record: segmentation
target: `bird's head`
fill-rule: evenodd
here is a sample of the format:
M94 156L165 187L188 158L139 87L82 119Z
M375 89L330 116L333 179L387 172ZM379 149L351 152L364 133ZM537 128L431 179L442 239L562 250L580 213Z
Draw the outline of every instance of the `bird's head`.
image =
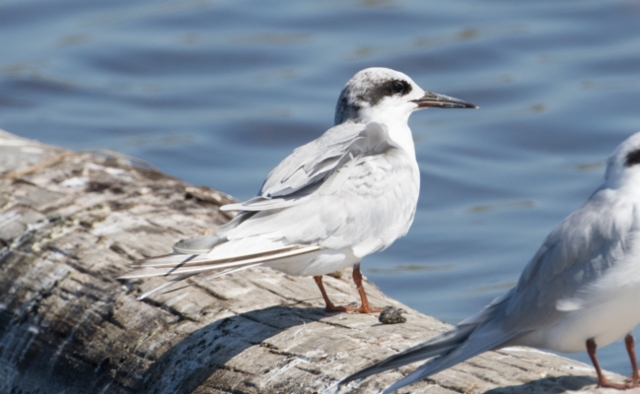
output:
M451 97L423 90L411 78L400 72L385 68L369 68L360 71L349 80L341 93L336 106L335 125L350 121L367 123L374 121L384 123L407 122L409 116L413 111L430 107L449 108L477 108L476 106L461 100Z
M640 132L637 132L628 138L615 149L607 161L607 167L605 176L605 180L610 187L632 186L636 186L640 187Z

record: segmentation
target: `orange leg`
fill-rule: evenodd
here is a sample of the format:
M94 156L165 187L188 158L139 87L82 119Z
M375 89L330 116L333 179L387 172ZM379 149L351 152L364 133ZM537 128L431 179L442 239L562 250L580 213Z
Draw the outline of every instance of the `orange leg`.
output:
M596 353L597 346L593 338L592 338L588 340L587 339L586 344L588 354L596 370L598 378L598 382L597 387L607 388L611 388L623 390L631 388L632 386L614 383L608 380L604 375L601 369L597 358Z
M634 338L632 334L628 334L625 338L625 345L630 359L632 370L632 374L630 379L627 379L627 381L633 384L638 385L640 382L640 371L639 371L636 357L635 352L635 342Z
M328 312L350 312L355 310L355 307L343 306L334 306L330 300L325 290L322 279L322 276L315 276L313 277L321 292L325 302L326 306L325 310Z
M360 263L354 265L353 272L353 279L356 285L358 291L360 295L362 304L358 311L360 313L374 313L381 312L383 308L379 308L370 306L362 283L362 275L360 269Z

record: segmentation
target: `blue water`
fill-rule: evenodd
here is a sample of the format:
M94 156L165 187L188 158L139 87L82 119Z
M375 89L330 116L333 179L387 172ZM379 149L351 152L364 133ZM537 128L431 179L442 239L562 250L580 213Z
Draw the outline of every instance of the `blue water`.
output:
M411 118L423 178L418 214L409 235L383 253L367 257L363 265L365 274L388 294L421 311L454 324L475 311L515 283L521 271L550 229L581 204L602 179L605 158L617 144L640 127L640 4L631 0L514 2L505 0L475 1L364 0L356 1L168 1L0 0L0 127L13 133L74 149L108 148L141 158L163 170L194 184L207 185L244 200L254 195L268 171L295 147L317 137L332 124L334 105L341 87L358 70L372 66L392 67L408 74L424 88L468 100L482 107L478 110L430 110L415 114ZM599 350L604 367L625 374L630 370L622 343ZM571 356L587 362L585 353Z

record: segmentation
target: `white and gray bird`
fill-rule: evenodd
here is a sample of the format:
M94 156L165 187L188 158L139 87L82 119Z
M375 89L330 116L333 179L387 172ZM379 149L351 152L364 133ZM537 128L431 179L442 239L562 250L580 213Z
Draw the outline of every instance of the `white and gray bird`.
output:
M552 231L522 273L517 285L505 294L497 298L477 314L463 321L452 330L377 363L344 379L341 384L421 360L431 359L410 374L389 387L384 393L389 393L448 368L483 352L508 346L526 346L562 352L588 352L598 375L598 386L622 389L640 384L640 373L636 362L632 330L640 321L640 170L640 133L636 133L621 144L608 159L604 183L593 193L582 207L571 214ZM620 384L609 381L603 374L596 357L596 349L623 337L632 363L631 384Z
M385 249L398 238L406 234L413 220L418 200L420 178L411 131L407 123L411 112L428 107L453 108L476 108L472 104L450 97L423 90L405 74L387 68L369 68L359 72L347 82L338 99L335 115L335 125L317 139L296 149L268 175L257 197L241 203L224 206L223 210L240 211L236 217L213 234L176 243L172 254L136 261L132 270L120 278L138 278L156 276L179 275L175 279L145 294L141 298L169 285L201 272L218 270L214 277L247 268L262 265L293 275L313 276L322 293L328 311L348 311L356 308L333 306L322 285L322 276L355 264L353 275L362 300L359 311L365 313L377 311L368 304L361 282L359 263L364 256Z

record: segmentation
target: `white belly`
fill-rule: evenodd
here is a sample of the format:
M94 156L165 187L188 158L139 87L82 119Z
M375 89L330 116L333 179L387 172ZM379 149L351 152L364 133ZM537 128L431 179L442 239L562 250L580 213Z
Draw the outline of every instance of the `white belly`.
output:
M299 276L319 276L328 274L356 264L361 260L352 253L351 249L344 249L340 250L323 250L319 252L266 264L264 265L290 275Z
M586 350L586 340L593 338L598 347L603 347L623 337L632 331L634 327L640 323L640 288L635 286L621 291L612 292L606 301L572 311L567 312L563 319L555 325L544 330L536 331L517 343L529 346L563 352L578 352Z

